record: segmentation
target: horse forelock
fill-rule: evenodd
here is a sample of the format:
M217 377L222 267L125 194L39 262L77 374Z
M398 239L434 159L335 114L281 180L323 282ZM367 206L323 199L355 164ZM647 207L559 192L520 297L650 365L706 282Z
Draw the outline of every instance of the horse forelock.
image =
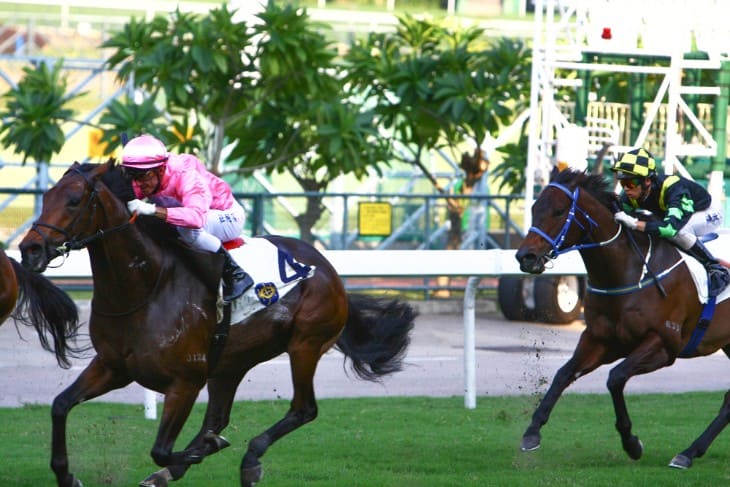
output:
M572 189L579 187L587 192L597 199L603 205L611 210L617 201L617 194L613 191L611 180L599 174L589 174L583 171L567 169L558 173L552 180L552 181L563 185Z

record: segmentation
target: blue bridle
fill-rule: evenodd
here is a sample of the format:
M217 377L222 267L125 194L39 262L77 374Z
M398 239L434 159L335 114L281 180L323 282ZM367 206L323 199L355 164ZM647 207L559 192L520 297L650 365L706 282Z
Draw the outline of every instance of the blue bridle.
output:
M533 232L539 235L547 241L551 246L552 250L548 255L549 259L554 259L559 255L574 250L580 250L588 248L599 247L611 242L617 238L618 234L608 241L602 242L595 242L579 243L565 248L561 248L572 224L578 225L585 235L589 234L593 229L598 227L598 224L585 210L578 206L579 186L572 191L562 184L551 182L546 186L557 188L568 196L572 202L568 215L563 226L558 234L554 239L538 227L531 226L527 233ZM575 218L578 212L588 222L588 227ZM622 227L619 224L619 234Z

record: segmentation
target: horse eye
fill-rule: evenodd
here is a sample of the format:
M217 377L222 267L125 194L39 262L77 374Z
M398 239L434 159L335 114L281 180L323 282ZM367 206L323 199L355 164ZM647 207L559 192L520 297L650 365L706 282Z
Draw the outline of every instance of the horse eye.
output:
M71 197L67 202L67 206L70 207L77 207L80 205L81 201L81 199L76 197Z
M559 217L565 214L566 210L566 208L562 208L558 207L553 210L553 216L555 217Z

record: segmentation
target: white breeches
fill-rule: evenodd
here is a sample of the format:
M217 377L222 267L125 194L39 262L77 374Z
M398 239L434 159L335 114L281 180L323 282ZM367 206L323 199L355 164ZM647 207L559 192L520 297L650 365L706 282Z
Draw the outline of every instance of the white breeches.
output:
M685 226L673 237L669 239L682 249L687 250L691 248L695 243L698 237L717 230L722 225L723 219L723 213L719 206L714 201L708 209L694 213L690 218Z
M232 207L226 210L222 210L210 209L207 214L207 219L204 227L197 229L178 227L178 231L182 240L192 247L196 249L212 252L216 252L221 246L221 242L235 239L241 235L245 222L245 213L243 208L237 201Z

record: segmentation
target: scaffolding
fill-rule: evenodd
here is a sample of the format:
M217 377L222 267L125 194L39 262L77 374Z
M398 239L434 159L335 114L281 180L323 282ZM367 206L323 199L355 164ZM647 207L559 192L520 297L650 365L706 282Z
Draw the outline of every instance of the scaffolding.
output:
M622 0L536 0L527 170L526 175L526 205L530 205L537 189L545 185L555 162L558 135L574 124L559 107L558 90L566 86L587 93L586 77L574 73L607 72L657 75L661 80L657 94L650 103L640 103L642 114L632 114L632 120L640 120L627 143L620 144L615 120L590 117L581 100L576 101L575 124L586 128L589 151L596 151L604 141L611 143L611 152L616 155L645 144L651 128L660 113L666 114L663 154L656 154L666 173L677 172L689 177L680 160L685 157L709 157L714 161L707 188L716 197L724 197L723 172L727 141L726 127L728 96L728 85L719 79L730 74L730 29L727 24L730 3L722 0L645 0L641 2ZM713 129L709 130L688 98L710 94L716 98ZM716 83L706 86L687 83L687 70L714 70ZM678 123L678 116L693 126L693 135L688 141ZM528 211L525 228L531 224Z

